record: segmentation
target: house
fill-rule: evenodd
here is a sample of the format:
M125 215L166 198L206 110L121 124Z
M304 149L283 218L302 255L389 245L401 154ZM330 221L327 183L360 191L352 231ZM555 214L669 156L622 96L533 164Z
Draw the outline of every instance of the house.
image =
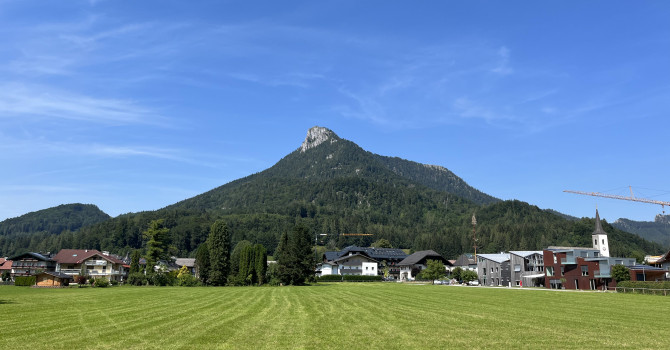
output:
M425 250L416 252L408 256L400 262L398 264L400 271L399 279L402 281L409 281L414 280L419 273L424 269L427 268L427 264L428 260L436 260L442 262L445 266L445 271L452 266L450 262L438 253L432 250Z
M27 276L34 275L37 273L45 271L55 271L56 267L56 261L42 254L33 252L30 252L15 256L8 260L12 260L11 273L12 280L17 276Z
M543 286L545 281L543 254L543 251L510 251L510 281L513 286Z
M174 262L179 268L180 269L184 266L186 266L190 274L194 275L195 276L196 275L196 271L195 258L175 258Z
M631 280L636 281L662 281L666 280L667 269L652 266L644 265L635 265L629 268Z
M598 210L596 210L595 228L592 234L593 248L579 247L550 247L543 251L545 270L545 284L546 288L563 289L571 289L594 290L600 289L607 290L616 286L616 281L612 278L611 269L613 265L623 265L631 269L631 279L636 281L639 276L643 279L650 278L658 278L659 271L637 267L635 258L610 257L608 244L607 233L603 230L599 216Z
M337 265L340 275L358 275L377 276L379 271L379 266L378 261L371 258L366 255L359 253L353 253L355 254L347 255L333 261L331 262Z
M50 271L46 271L36 274L36 287L63 287L68 286L73 279L73 277L69 275L58 272Z
M465 253L461 255L453 262L452 263L453 267L459 267L463 270L477 271L477 262L474 255L469 253Z
M510 286L511 281L510 262L510 253L502 253L498 254L477 254L477 268L478 278L480 285L497 286Z
M341 258L348 256L352 256L357 254L368 258L368 263L376 262L379 265L375 267L375 275L383 275L387 270L389 279L397 279L400 272L398 265L407 255L402 249L388 248L362 247L353 246L349 246L340 251L329 251L324 253L321 264L317 267L317 274L322 275L335 274L333 275L342 274ZM372 264L369 267L367 271L371 271ZM349 270L345 273L349 274Z
M650 263L651 265L656 267L661 268L667 271L670 271L670 249L668 252L661 256L652 263ZM670 279L670 272L666 274L666 279Z
M0 280L7 278L12 278L10 277L11 275L12 261L7 259L8 258L0 258Z
M600 248L566 247L550 247L543 251L545 268L545 285L547 288L558 289L607 290L616 286L616 282L611 275L611 267L618 264L626 266L630 268L635 265L635 258L629 258L609 257L601 256Z
M124 266L124 262L112 256L107 252L101 252L97 250L79 249L63 249L53 258L57 263L56 272L58 272L72 276L79 276L84 271L85 275L95 277L105 277L110 281L114 280L119 282L123 282L127 275L128 270Z

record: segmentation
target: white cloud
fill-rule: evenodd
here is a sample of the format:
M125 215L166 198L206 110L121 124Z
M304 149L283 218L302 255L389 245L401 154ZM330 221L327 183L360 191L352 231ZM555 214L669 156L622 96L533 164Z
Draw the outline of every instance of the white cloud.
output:
M43 86L14 83L0 84L0 118L18 117L27 118L41 118L46 117L117 125L132 124L148 124L157 125L166 124L167 118L161 116L155 112L131 100L98 98L59 90Z
M499 61L497 66L490 71L502 75L508 75L514 72L510 65L510 51L507 47L503 46L498 51Z

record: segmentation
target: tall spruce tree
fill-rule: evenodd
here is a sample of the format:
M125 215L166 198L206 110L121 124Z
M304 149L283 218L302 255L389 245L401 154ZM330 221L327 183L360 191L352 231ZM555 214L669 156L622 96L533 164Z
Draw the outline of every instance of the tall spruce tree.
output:
M304 284L306 279L314 273L314 262L312 254L312 248L308 229L304 226L299 224L294 227L290 234L284 233L279 241L277 262L279 278L283 284L290 285L300 285Z
M134 250L131 254L131 259L129 273L139 273L141 268L140 265L141 254L140 250Z
M209 284L210 268L210 257L209 250L207 242L203 242L203 243L199 245L196 252L195 261L197 269L197 274L201 282L205 285Z
M231 236L226 223L222 220L217 220L211 227L208 239L208 243L210 258L210 284L217 286L222 286L226 284L230 269L230 254Z
M265 283L265 277L267 269L267 251L265 247L259 243L254 246L255 260L255 272L257 280L257 284L261 285Z
M247 240L242 240L237 243L233 249L231 253L230 267L231 267L230 271L231 275L239 276L239 269L241 258L240 260L241 253L244 248L248 246L252 246L251 242Z
M255 256L254 251L254 247L250 245L246 245L242 250L240 254L239 269L238 275L240 279L244 284L249 285L255 283L256 278L255 271L255 261L254 263Z
M163 227L163 219L154 220L149 223L149 228L145 231L143 233L144 238L148 240L146 257L147 265L146 269L147 273L153 273L153 269L159 260L167 258L168 254L169 240L169 229Z

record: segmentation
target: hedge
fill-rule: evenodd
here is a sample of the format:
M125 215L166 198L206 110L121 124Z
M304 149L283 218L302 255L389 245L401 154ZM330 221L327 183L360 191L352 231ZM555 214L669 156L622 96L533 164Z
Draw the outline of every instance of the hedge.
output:
M670 295L670 281L659 282L643 281L624 281L618 282L616 288L617 292L626 293L647 294L666 295Z
M16 276L15 279L14 285L17 286L32 286L36 284L36 276Z
M363 282L382 281L382 276L377 276L355 275L323 275L318 278L318 281L323 282Z

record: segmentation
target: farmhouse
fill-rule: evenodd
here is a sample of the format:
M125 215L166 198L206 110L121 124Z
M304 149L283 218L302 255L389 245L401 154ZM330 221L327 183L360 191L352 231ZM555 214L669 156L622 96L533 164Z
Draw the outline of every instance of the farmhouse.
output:
M427 260L435 260L440 261L444 264L446 268L451 266L451 263L446 259L436 252L432 250L425 250L416 252L408 256L397 265L400 267L400 281L414 280L421 270L427 268Z
M455 267L460 267L464 270L477 271L477 262L473 254L467 253L465 253L461 255L452 263L454 268Z
M13 278L17 276L29 276L44 271L55 271L56 267L56 261L39 253L29 252L11 258L8 260L12 260L11 273L11 277Z
M323 256L322 262L318 267L317 274L324 275L337 275L352 274L375 275L384 275L384 269L388 269L389 278L396 279L400 272L398 265L407 255L400 249L349 246L340 251L333 251L325 252Z
M0 258L0 279L4 278L8 275L11 276L12 261L5 258Z
M111 281L113 280L123 282L127 274L127 270L124 266L123 261L115 258L108 254L95 250L73 249L63 249L53 258L57 263L56 272L58 272L72 276L81 275L83 271L87 276L98 277L104 277Z
M68 286L71 281L73 280L72 276L65 274L57 272L49 271L44 271L46 272L41 272L36 275L36 286L41 287L63 287Z

